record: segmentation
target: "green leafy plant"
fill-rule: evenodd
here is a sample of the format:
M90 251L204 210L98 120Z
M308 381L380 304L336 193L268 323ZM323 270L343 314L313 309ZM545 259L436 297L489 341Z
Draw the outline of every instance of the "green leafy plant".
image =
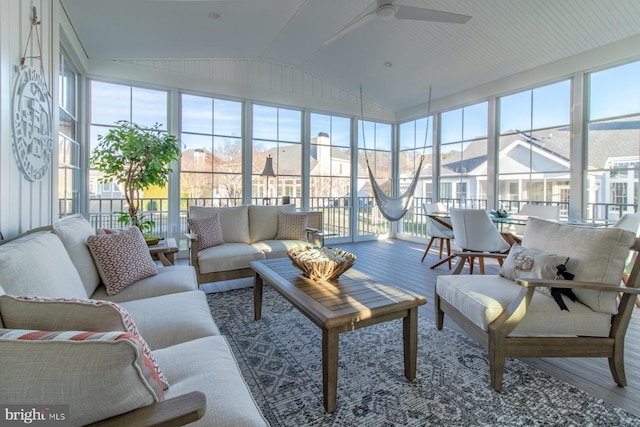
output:
M128 205L128 210L124 212L115 212L119 215L118 222L124 225L134 225L140 228L146 236L155 224L152 220L145 219L140 213L142 191L152 186L164 187L173 171L170 167L171 163L179 158L181 151L176 137L161 130L158 122L152 128L144 128L132 122L126 121L118 121L116 127L109 130L107 134L98 136L98 143L89 159L91 166L104 174L97 181L101 183L114 182L121 185Z

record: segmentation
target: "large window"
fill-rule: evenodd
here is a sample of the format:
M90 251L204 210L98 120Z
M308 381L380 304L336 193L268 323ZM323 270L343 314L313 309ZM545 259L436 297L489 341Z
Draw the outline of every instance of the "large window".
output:
M80 162L81 149L78 139L78 86L79 74L68 60L65 54L61 49L60 59L59 84L59 97L58 101L59 121L58 166L58 216L62 217L80 212L81 167Z
M348 118L314 113L310 113L310 207L315 210L319 209L323 210L324 231L337 237L343 237L350 236L350 217L351 171L351 120Z
M302 166L302 115L301 111L261 105L253 105L252 193L253 203L273 204L281 203L282 197L288 197L290 202L300 206ZM268 158L271 158L274 177L262 175Z
M426 224L424 220L423 204L430 203L433 199L432 189L433 175L433 117L428 117L410 121L399 125L399 163L400 193L404 192L416 172L421 160L424 156L417 186L414 194L413 205L410 209L409 213L404 216L402 222L402 232L426 238Z
M516 213L524 203L556 204L560 206L561 216L568 215L568 202L567 197L569 186L571 127L570 121L571 99L571 82L568 80L526 91L499 98L500 123L499 150L498 154L499 190L498 198L502 208Z
M442 113L440 120L440 201L448 207L486 208L487 190L487 151L488 119L488 102L484 102Z
M91 92L90 111L90 148L92 153L98 142L98 136L107 134L110 128L115 127L117 121L126 121L133 122L143 127L150 127L158 123L161 129L166 130L168 121L168 92L131 86L92 81L90 87ZM90 211L90 219L95 227L118 227L117 216L113 214L127 209L126 202L119 186L114 183L98 184L100 172L90 168L89 181ZM160 236L167 236L169 228L167 223L168 213L168 186L163 188L153 187L145 190L143 196L142 214L147 218L155 222L154 234Z
M358 176L356 194L358 213L358 235L377 235L389 233L389 223L381 214L375 203L373 192L367 170L367 159L378 185L383 189L386 194L394 196L392 181L392 128L390 124L366 121L358 121Z
M210 206L234 206L242 203L242 103L238 102L207 97L181 94L181 133L180 138L182 145L181 170L180 181L181 211L186 211L189 205L195 204Z
M640 61L590 74L589 79L589 116L587 136L587 182L586 195L588 206L587 218L615 221L625 213L634 212L639 203L640 157L640 78Z

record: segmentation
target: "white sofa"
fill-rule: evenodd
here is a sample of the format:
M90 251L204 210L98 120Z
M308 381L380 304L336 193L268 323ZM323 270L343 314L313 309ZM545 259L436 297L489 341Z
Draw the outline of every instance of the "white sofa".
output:
M106 419L114 425L149 425L159 422L158 415L169 414L176 426L201 417L193 426L261 426L268 425L256 404L241 374L231 349L213 321L205 294L198 290L193 266L158 267L158 274L135 282L115 295L108 295L86 242L94 231L84 218L76 217L55 224L52 231L40 231L26 234L0 245L0 393L2 404L60 404L69 405L68 417L73 425L87 424ZM24 340L11 337L24 331L97 331L105 334L86 334L99 340L76 341L59 339L65 333L52 333L53 340ZM101 302L92 305L85 300L116 302L130 314L121 323L131 332L132 319L142 339L137 340L126 334L109 340L113 325L114 305ZM145 340L169 384L166 390L158 391L157 375L145 357ZM16 299L10 295L35 296L39 298ZM40 301L40 297L66 300Z
M191 232L186 235L189 241L190 263L195 268L199 284L251 276L253 272L250 267L250 261L286 257L288 250L294 247L320 243L315 239L322 227L322 211L305 212L307 220L306 225L312 242L307 241L306 235L296 239L277 239L280 213L295 213L296 209L295 204L275 206L247 205L235 207L213 207L191 206L188 212L189 218L196 219L206 218L218 213L223 236L224 244L198 250L198 234Z

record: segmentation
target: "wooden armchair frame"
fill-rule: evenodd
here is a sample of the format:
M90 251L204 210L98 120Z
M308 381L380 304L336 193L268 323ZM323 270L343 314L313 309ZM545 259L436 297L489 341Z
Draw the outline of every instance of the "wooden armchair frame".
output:
M206 409L206 396L201 392L195 391L140 408L129 412L90 424L91 427L116 427L125 426L136 427L149 426L178 427L196 421L204 416Z
M515 280L522 288L518 295L501 315L488 326L487 332L471 321L461 312L440 297L436 292L435 299L436 325L438 330L442 330L445 313L468 334L488 351L490 367L491 386L497 391L501 391L506 357L607 357L613 380L622 388L627 385L624 367L624 340L637 297L640 293L640 258L635 256L636 260L632 267L626 286L611 286L598 283L558 280ZM618 305L618 313L612 317L609 337L579 336L575 337L509 336L526 314L535 290L538 286L596 290L621 293ZM467 258L474 257L497 258L506 258L507 255L465 252L455 254L460 260L452 274L460 274ZM636 239L635 243L631 250L636 253L640 252L640 239ZM482 280L479 276L472 280Z

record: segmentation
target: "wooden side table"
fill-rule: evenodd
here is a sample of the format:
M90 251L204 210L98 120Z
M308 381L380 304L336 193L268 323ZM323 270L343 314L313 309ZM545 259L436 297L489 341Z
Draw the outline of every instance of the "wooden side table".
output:
M174 265L174 254L178 252L178 247L175 238L166 238L168 239L161 240L158 244L149 246L149 251L153 260L159 260L163 266L170 266Z

